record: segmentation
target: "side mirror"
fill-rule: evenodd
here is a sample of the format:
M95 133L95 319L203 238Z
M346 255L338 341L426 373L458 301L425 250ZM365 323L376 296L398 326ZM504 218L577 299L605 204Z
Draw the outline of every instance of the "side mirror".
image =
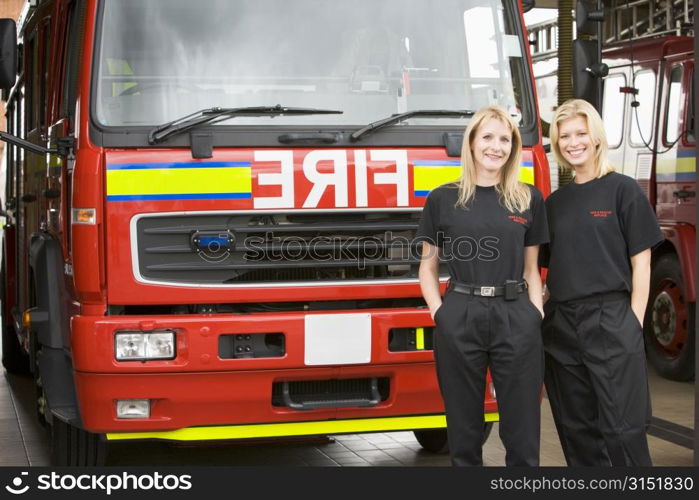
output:
M16 80L17 70L17 42L16 23L11 19L0 19L0 89L10 90L14 85Z
M577 0L575 8L576 27L577 37L573 44L573 88L575 97L584 99L591 103L601 113L602 78L608 75L608 66L601 61L602 24L604 20L604 6L602 0Z
M597 41L577 39L573 43L573 89L575 97L583 99L589 102L599 111L601 111L601 97L602 79L608 75L609 69L607 65L599 61L599 49Z

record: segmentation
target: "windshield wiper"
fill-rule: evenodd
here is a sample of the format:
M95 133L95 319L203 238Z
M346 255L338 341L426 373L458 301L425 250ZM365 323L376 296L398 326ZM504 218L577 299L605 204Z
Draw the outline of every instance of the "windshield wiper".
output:
M471 117L476 112L469 110L414 110L403 113L391 115L390 117L371 123L350 135L350 139L354 142L358 140L363 136L367 135L376 131L381 128L391 125L415 116L444 117Z
M191 129L204 124L212 124L236 116L268 116L291 115L334 114L342 114L344 111L322 109L285 107L278 105L274 106L256 106L236 108L222 108L216 107L203 109L191 114L156 127L149 132L148 139L149 144L156 144L171 136Z

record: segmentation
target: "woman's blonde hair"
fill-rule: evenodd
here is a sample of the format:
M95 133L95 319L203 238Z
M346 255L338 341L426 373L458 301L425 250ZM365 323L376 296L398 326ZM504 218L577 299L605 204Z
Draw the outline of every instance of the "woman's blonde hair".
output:
M607 159L608 149L608 143L602 119L598 112L591 104L584 100L580 99L573 99L565 102L556 109L550 128L550 132L551 146L558 164L567 169L573 170L573 168L564 158L561 152L558 144L560 136L559 127L562 122L577 117L583 117L586 121L588 131L590 138L596 146L595 159L595 177L599 178L615 170Z
M475 113L465 131L461 157L462 172L461 179L457 181L459 192L457 206L466 208L475 195L476 187L476 168L472 148L473 140L481 125L490 119L497 119L508 127L512 134L512 145L509 157L500 172L500 179L495 188L499 195L501 204L508 210L512 212L524 212L530 207L531 193L528 187L519 181L519 171L521 160L522 142L520 133L517 125L512 118L503 108L496 106L490 106L481 109Z

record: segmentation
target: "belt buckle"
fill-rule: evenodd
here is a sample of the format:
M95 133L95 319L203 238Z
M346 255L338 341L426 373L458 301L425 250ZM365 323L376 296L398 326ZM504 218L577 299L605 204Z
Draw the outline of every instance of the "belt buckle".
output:
M491 286L485 286L487 287L482 287L480 288L480 292L481 296L488 297L494 297L495 295L495 287Z

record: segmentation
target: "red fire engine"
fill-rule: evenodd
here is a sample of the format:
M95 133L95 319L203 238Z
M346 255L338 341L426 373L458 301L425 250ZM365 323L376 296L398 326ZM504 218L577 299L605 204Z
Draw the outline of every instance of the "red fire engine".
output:
M50 427L53 462L72 465L101 463L110 439L217 440L413 429L424 448L445 449L444 415L433 364L431 320L417 285L418 254L412 239L427 192L458 177L461 136L473 109L499 103L518 117L525 146L522 179L550 191L520 2L501 0L402 1L221 0L35 0L27 5L17 26L7 19L0 22L1 79L7 103L5 227L3 265L3 362L8 372L30 370L36 381L38 417ZM485 426L498 419L495 396L489 389L485 401Z
M610 158L620 171L637 179L653 205L666 240L653 254L650 298L644 325L647 355L654 367L666 378L686 381L694 376L696 277L695 259L696 251L696 152L694 98L694 37L662 36L610 45L603 51L604 60L609 66L609 74L604 80L603 116L610 143Z

